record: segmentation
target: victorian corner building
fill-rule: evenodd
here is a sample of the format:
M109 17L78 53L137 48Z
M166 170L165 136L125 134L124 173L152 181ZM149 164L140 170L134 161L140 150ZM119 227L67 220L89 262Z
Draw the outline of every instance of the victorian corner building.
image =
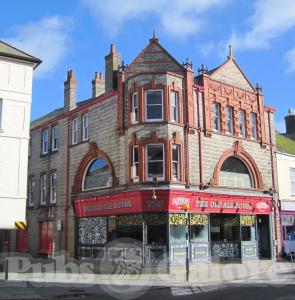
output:
M165 264L184 264L186 255L186 221L183 204L188 203L189 245L191 263L208 262L221 259L256 260L278 256L279 228L277 217L276 192L274 109L265 105L262 89L258 86L254 87L244 74L234 57L230 55L224 63L211 71L203 67L195 74L189 61L180 63L153 37L145 48L128 66L121 62L120 55L113 44L105 58L105 76L96 72L92 84L92 98L79 102L76 98L77 84L73 70L69 71L64 86L64 106L31 123L31 141L29 169L27 218L29 231L24 232L18 251L27 251L32 254L51 256L65 249L71 257L80 259L107 260L112 250L112 241L127 237L139 241L144 265ZM130 242L126 250L122 239L120 254L130 251Z

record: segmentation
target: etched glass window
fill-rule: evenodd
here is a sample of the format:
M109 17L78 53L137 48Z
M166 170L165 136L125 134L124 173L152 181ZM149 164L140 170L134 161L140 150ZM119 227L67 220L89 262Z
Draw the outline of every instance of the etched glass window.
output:
M108 187L112 185L112 175L110 172L109 166L104 158L96 158L96 159L92 161L87 169L85 174L84 177L84 181L83 190L95 189L104 187Z
M236 187L247 188L253 188L252 181L249 171L243 162L239 159L235 157L229 157L223 164L221 168L219 180L219 184L222 186Z

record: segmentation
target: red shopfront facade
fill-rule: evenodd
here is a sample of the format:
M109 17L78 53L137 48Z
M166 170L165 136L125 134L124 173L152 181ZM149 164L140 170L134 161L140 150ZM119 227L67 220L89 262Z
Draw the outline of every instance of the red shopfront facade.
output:
M271 257L270 223L269 218L272 206L272 197L245 196L200 192L190 192L168 189L156 189L156 199L152 198L154 190L150 189L101 196L77 199L73 201L77 223L77 256L80 258L107 259L107 246L110 241L124 237L136 238L143 246L143 260L146 265L162 262L171 263L184 263L186 242L185 237L185 215L183 209L183 203L189 203L190 258L191 262L204 262L216 258L258 259L260 257Z

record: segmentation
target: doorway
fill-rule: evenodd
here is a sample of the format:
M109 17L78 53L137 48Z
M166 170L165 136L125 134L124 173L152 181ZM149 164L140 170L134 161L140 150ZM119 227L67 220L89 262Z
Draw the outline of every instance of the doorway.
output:
M258 241L258 250L259 258L262 259L271 259L271 247L270 230L269 223L270 225L269 219L269 215L258 215L257 217L257 221Z

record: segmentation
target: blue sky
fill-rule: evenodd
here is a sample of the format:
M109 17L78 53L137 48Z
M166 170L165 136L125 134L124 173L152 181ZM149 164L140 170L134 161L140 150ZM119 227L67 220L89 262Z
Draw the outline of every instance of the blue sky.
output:
M111 43L115 43L117 49L126 63L130 63L148 42L154 28L162 45L176 58L181 62L187 57L192 60L195 72L202 63L210 69L222 63L226 59L228 43L232 43L234 56L252 83L261 85L265 95L265 104L277 107L276 124L278 129L284 133L284 118L289 107L295 107L294 89L295 85L295 0L289 0L135 0L52 0L48 1L22 0L1 2L1 17L0 38L44 60L35 73L33 88L32 120L63 105L63 84L68 70L73 68L78 82L78 99L83 100L91 97L91 81L96 71L104 71L104 57L108 52Z

